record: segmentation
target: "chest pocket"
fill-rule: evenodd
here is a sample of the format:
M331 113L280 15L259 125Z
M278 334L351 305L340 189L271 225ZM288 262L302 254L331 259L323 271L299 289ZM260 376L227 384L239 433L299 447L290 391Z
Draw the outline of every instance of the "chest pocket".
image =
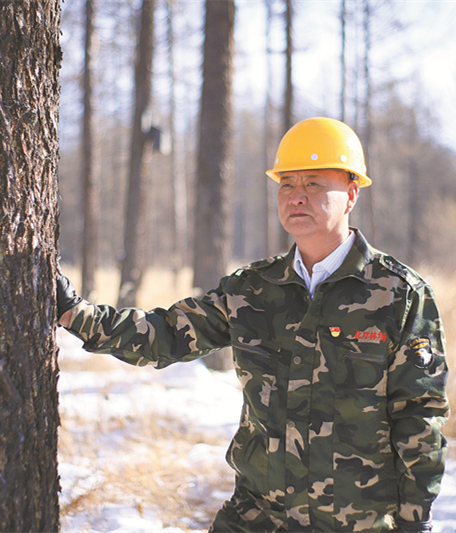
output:
M236 371L239 379L242 385L244 394L251 408L258 418L264 421L267 420L267 412L272 392L277 389L277 370L281 346L279 342L262 338L255 338L250 334L243 331L233 330L232 344Z
M382 396L386 395L386 380L387 358L386 354L363 353L355 352L344 352L340 368L340 373L338 377L338 383L341 388L354 390L358 389L365 390L371 390L375 392L377 396Z
M235 358L238 365L247 370L252 371L268 373L275 372L277 367L278 355L281 347L280 343L274 340L267 340L267 336L262 337L260 333L254 336L250 333L243 330L236 330L232 331L232 346L235 351Z

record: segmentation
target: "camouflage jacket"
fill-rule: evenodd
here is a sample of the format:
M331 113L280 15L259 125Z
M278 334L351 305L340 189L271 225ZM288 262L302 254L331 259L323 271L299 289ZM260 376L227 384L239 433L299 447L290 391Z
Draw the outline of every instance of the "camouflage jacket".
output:
M288 254L254 263L222 279L218 288L197 299L189 298L174 304L168 311L160 308L147 312L134 308L118 311L108 306L95 306L83 301L74 308L69 330L81 338L88 351L111 354L126 362L142 366L150 363L160 369L172 363L193 360L221 347L232 346L236 371L243 388L244 404L239 428L227 451L227 460L236 472L236 490L231 501L226 503L246 531L377 531L393 530L395 518L415 522L429 520L431 503L438 494L447 444L439 431L449 411L444 389L447 375L442 328L432 288L414 272L392 258L372 249L358 231L355 242L341 267L318 287L312 300L302 279L293 270L294 247Z

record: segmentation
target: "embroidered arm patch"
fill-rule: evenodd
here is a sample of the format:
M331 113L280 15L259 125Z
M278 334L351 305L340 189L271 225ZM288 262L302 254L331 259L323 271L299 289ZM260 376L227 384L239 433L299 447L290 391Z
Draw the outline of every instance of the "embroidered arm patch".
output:
M416 367L421 368L428 368L431 364L433 360L433 354L430 341L427 337L419 337L413 339L409 341L408 345L410 350L409 353L413 363Z

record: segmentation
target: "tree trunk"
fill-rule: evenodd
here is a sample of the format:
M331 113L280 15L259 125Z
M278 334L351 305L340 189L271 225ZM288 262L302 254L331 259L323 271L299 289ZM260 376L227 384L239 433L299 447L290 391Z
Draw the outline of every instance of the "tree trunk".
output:
M371 39L371 15L370 11L369 0L364 0L364 26L365 48L364 72L365 82L365 125L363 135L363 141L366 165L369 169L369 157L371 138L371 129L372 125L371 118L371 82L370 73ZM369 186L364 192L365 217L363 223L363 227L367 237L374 247L376 244L376 228L374 207L373 188Z
M357 132L364 150L364 154L368 173L369 173L369 156L372 133L371 106L371 75L370 71L371 49L371 21L372 17L369 0L363 0L354 13L354 17L362 28L362 34L356 44L363 48L357 55L354 77L355 81L355 99L354 104L355 108L353 128ZM355 209L350 215L350 223L355 226L361 228L372 245L376 246L376 215L374 201L375 188L369 187L362 190ZM360 88L358 95L358 84Z
M118 303L118 307L135 306L137 291L141 282L144 254L140 253L144 242L144 230L142 223L145 196L144 185L145 178L143 174L143 157L146 141L142 121L150 103L152 62L153 54L154 12L155 0L143 0L141 11L139 38L136 50L135 75L134 111L131 138L129 177L125 218L123 254L121 262L121 282Z
M340 16L341 24L341 85L340 108L341 106L340 115L340 120L345 123L346 119L346 20L347 16L346 11L346 0L341 0L341 12Z
M232 59L234 20L234 0L216 1L206 0L206 9L202 96L201 100L199 141L197 167L194 268L194 286L206 290L216 286L221 276L225 275L226 261L226 205L228 174L230 163Z
M172 221L171 219L173 241L172 246L172 265L176 283L178 274L186 262L187 254L187 243L188 239L187 230L187 186L182 154L179 154L176 148L176 102L175 85L174 60L174 39L173 16L173 0L167 0L168 16L168 30L167 34L168 40L169 76L171 85L170 90L170 123L171 145L171 167L173 190Z
M58 400L56 387L58 370L56 361L54 280L56 274L58 193L57 188L59 83L58 74L61 58L59 42L60 5L58 0L35 0L31 2L0 2L0 201L1 209L0 232L1 249L0 264L0 421L0 532L58 532L58 495L57 454Z
M215 1L206 0L206 9L203 69L203 82L200 113L200 124L197 169L195 224L194 272L193 285L204 290L216 287L220 279L226 272L226 252L228 248L226 206L228 194L229 171L231 166L230 154L231 142L231 100L233 37L235 12L234 0ZM224 355L214 354L205 358L205 362L210 368L223 369Z
M285 0L285 21L286 39L285 60L285 87L284 96L283 119L283 124L282 128L284 134L293 126L293 93L292 70L293 46L292 32L293 12L292 0ZM279 250L282 252L287 252L290 245L290 235L282 228L280 228L279 235Z
M426 212L426 202L423 206L422 198L420 174L418 162L423 153L423 149L420 143L415 118L412 113L408 130L409 155L407 169L408 188L409 198L407 209L403 209L408 212L407 223L408 229L406 242L407 248L405 253L407 264L414 266L418 264L419 252L424 247L420 245L420 228L426 225L423 219L422 213Z
M270 166L273 160L275 147L271 147L271 120L272 98L271 100L273 72L272 69L270 41L271 37L271 0L265 0L266 14L266 30L265 34L266 42L266 88L264 114L264 135L263 139L264 147L264 169L262 168L260 186L258 192L261 202L262 208L258 215L258 259L268 256L274 248L271 237L274 233L271 222L276 221L276 217L270 217L270 178L265 174L264 170L271 168Z
M99 193L95 156L95 145L93 103L93 44L94 22L94 0L86 0L85 58L83 80L83 103L84 107L82 141L82 175L83 209L82 261L82 287L81 294L83 298L89 298L95 287L95 272L97 264L97 255L98 245L97 241L98 231Z

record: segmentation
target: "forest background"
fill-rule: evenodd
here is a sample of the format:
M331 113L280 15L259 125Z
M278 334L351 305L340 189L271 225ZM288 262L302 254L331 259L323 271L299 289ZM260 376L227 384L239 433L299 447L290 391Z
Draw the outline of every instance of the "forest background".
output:
M455 342L450 332L456 310L453 295L456 291L455 260L456 195L455 66L451 59L456 47L456 3L435 1L341 0L334 1L248 0L235 2L234 45L232 52L232 79L230 149L223 165L223 261L219 261L226 273L250 261L285 251L291 243L280 230L275 207L276 184L265 176L265 169L271 168L278 142L289 124L313 116L327 116L344 120L357 132L365 148L372 187L363 190L352 220L374 246L390 253L428 277L437 290L451 351ZM67 0L62 7L62 39L63 57L60 131L61 257L79 289L84 254L89 248L84 240L87 221L84 215L88 189L92 197L94 236L90 249L98 278L86 295L93 301L115 304L119 299L120 269L125 253L125 226L134 97L134 75L141 10L146 2L135 0ZM153 10L150 100L140 119L143 132L160 132L160 143L147 143L142 159L144 179L140 189L144 208L140 212L138 275L143 282L137 303L148 308L158 304L147 299L147 282L162 286L168 278L170 287L195 292L213 287L196 283L191 273L198 269L198 255L194 253L202 234L194 224L198 195L197 164L202 85L205 8L204 1L150 0ZM88 109L84 82L87 63L87 8L93 6L91 54L93 174L90 188L83 184L86 177L84 112Z

